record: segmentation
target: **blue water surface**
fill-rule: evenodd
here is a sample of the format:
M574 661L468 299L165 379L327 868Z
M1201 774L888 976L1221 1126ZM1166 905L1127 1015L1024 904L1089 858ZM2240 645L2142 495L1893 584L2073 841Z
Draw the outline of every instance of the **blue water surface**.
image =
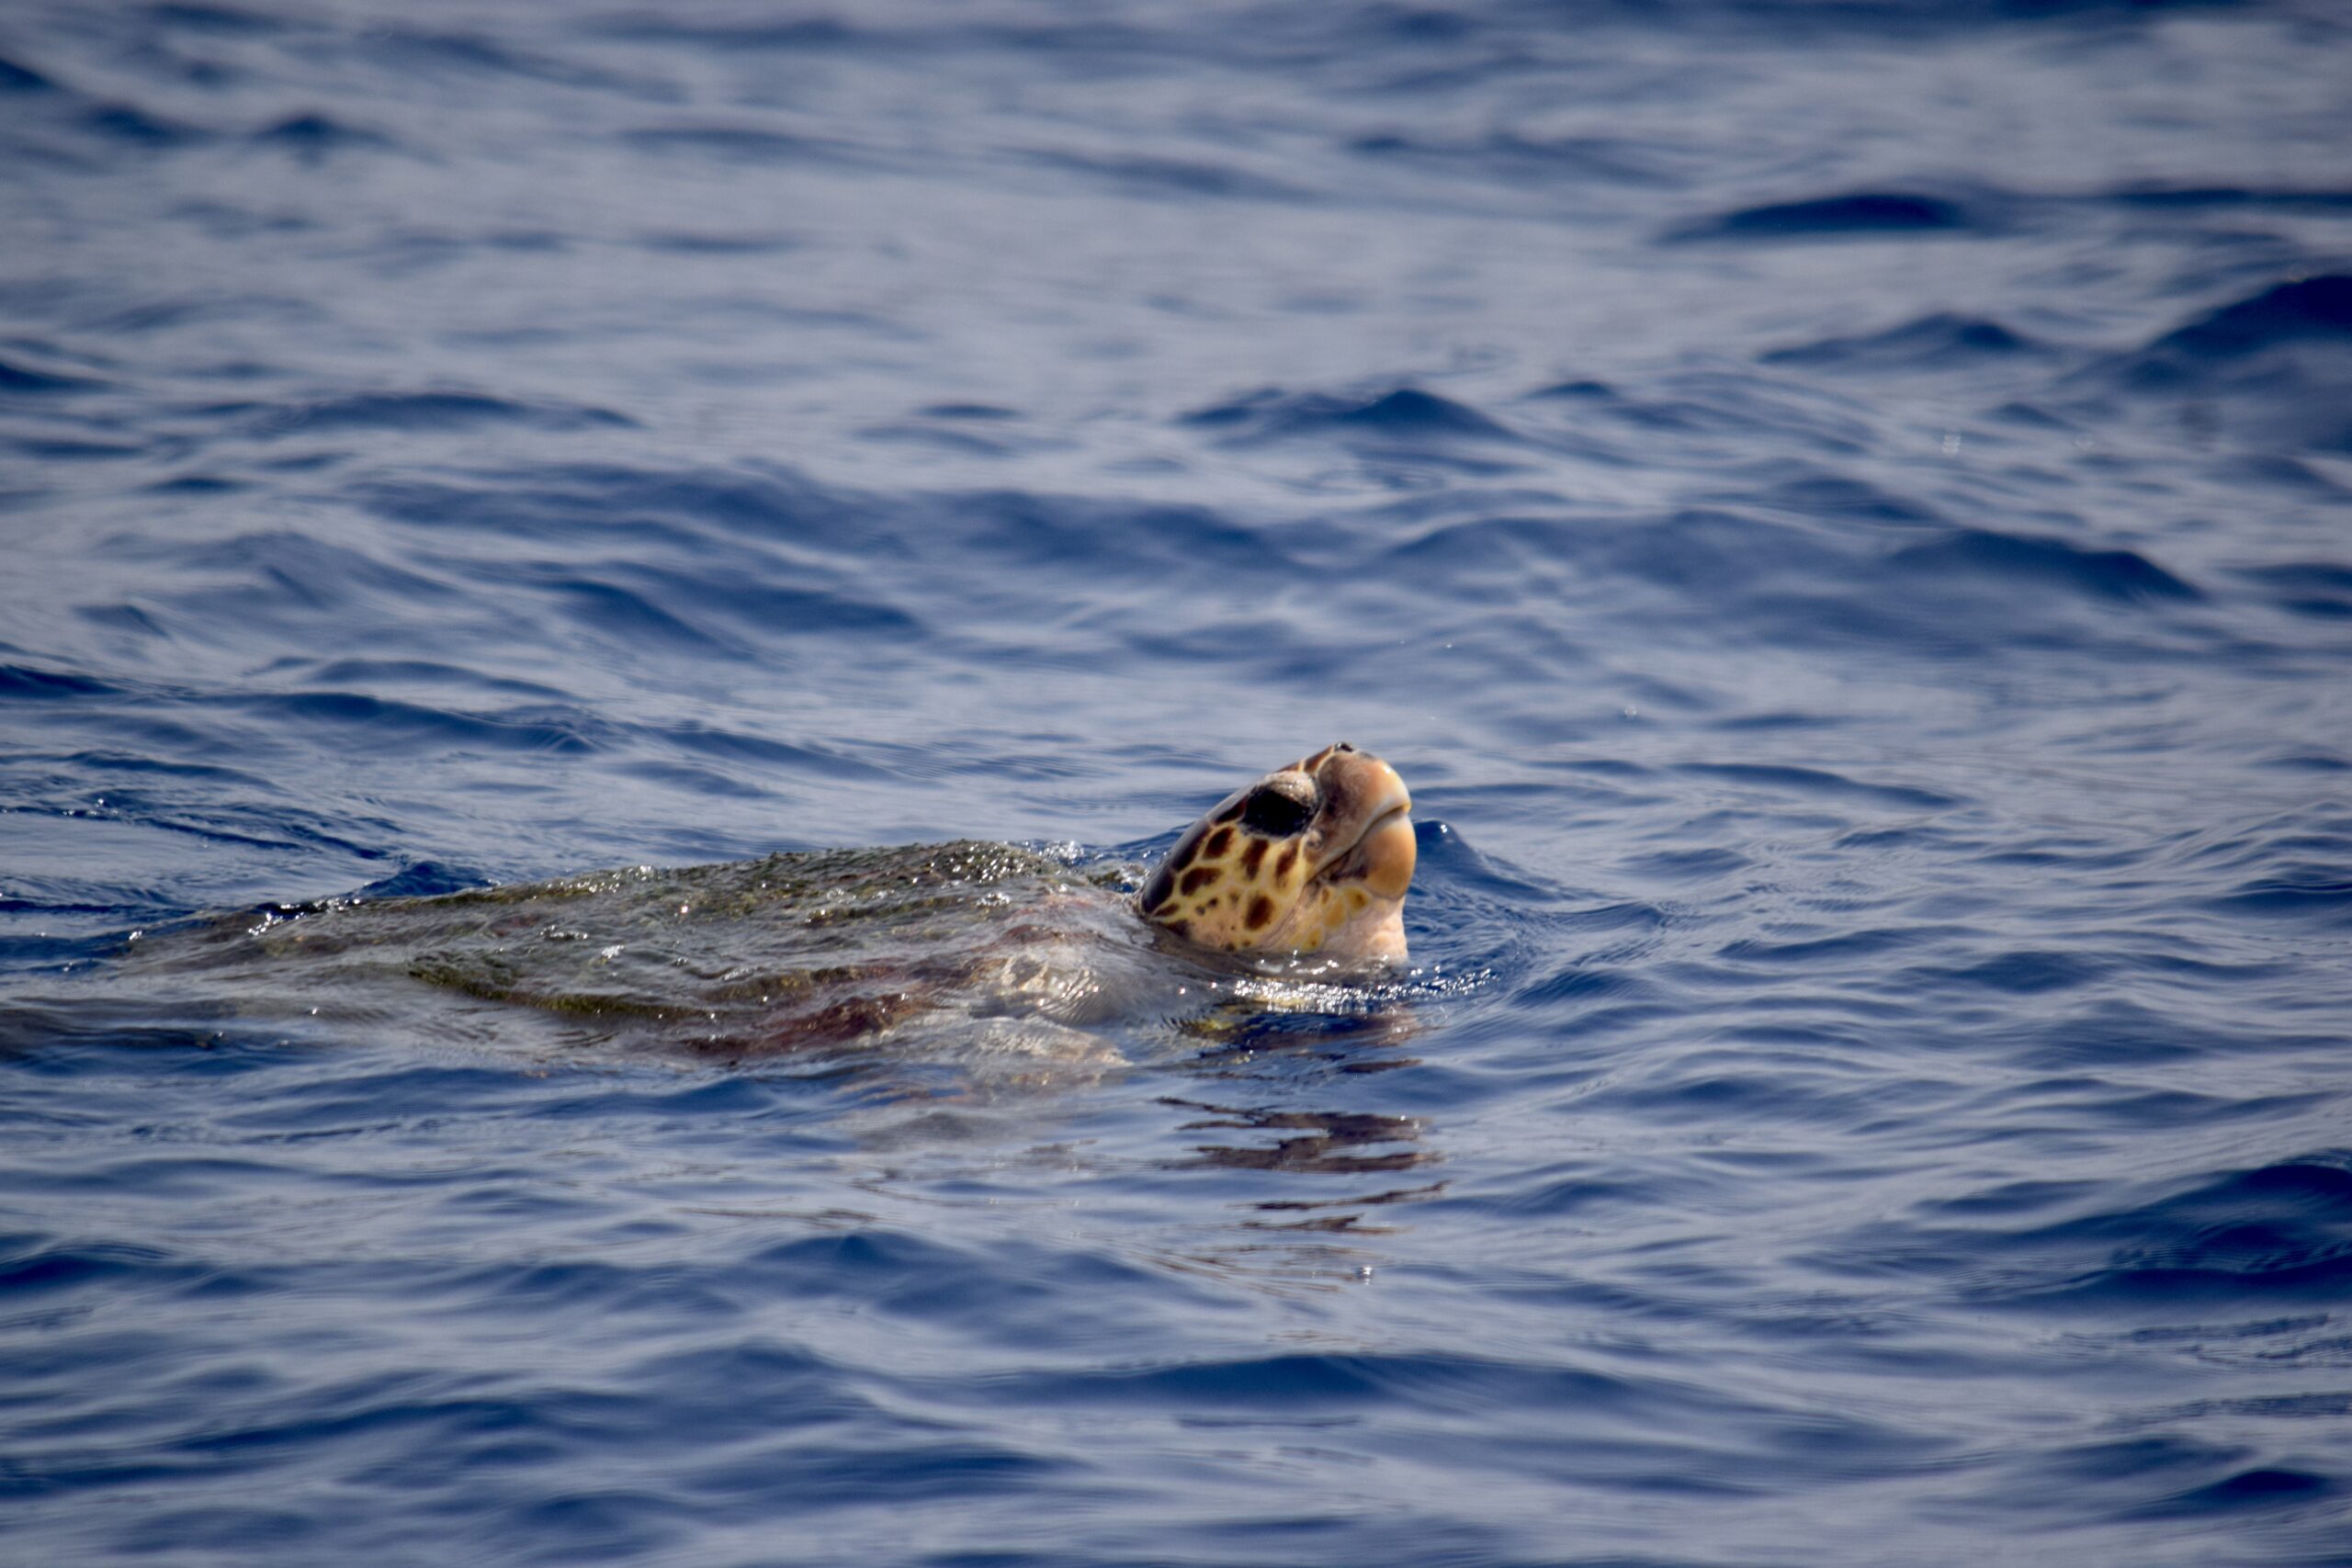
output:
M13 0L0 18L0 1558L27 1564L2352 1564L2352 17L2332 1L1698 0L1337 4L666 0ZM963 835L1145 856L1237 783L1338 738L1385 754L1415 787L1422 854L1401 1006L1273 1015L1184 1057L1018 1092L670 1060L101 1005L120 955L199 910Z

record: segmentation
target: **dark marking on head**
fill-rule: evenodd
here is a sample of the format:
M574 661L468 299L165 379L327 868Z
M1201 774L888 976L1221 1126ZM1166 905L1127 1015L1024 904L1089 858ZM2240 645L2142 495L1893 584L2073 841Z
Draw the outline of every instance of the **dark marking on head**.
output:
M1252 830L1276 838L1291 836L1303 829L1315 814L1312 799L1302 800L1290 791L1268 784L1252 791L1246 800L1242 822Z
M1242 871L1246 876L1254 877L1258 874L1268 848L1267 840L1261 839L1252 839L1243 852L1241 863Z
M1247 916L1247 925L1253 931L1261 930L1270 923L1273 913L1273 903L1269 897L1261 894L1252 898Z
M1205 859L1221 859L1231 845L1234 829L1229 826L1223 826L1216 829L1204 843L1200 852Z
M1246 807L1246 798L1235 800L1214 815L1211 820L1218 824L1229 823L1239 818Z
M1196 866L1183 874L1180 885L1181 891L1187 896L1196 893L1202 888L1215 883L1221 878L1221 871L1216 867Z
M1292 844L1284 847L1276 863L1275 874L1278 878L1287 877L1298 857L1298 845Z

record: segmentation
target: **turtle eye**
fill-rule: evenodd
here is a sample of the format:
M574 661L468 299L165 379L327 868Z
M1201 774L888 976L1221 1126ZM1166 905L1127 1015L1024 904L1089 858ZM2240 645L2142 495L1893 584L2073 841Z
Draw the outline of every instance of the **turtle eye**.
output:
M1252 792L1247 800L1241 820L1244 826L1260 834L1278 838L1294 835L1303 828L1313 815L1312 807L1273 788L1262 787Z

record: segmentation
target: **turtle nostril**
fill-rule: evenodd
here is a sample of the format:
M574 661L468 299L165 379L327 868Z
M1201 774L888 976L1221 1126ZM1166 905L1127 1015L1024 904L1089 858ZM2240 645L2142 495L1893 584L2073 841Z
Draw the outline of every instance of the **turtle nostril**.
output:
M1344 753L1353 753L1357 749L1350 743L1342 741L1335 744L1332 749L1334 752Z

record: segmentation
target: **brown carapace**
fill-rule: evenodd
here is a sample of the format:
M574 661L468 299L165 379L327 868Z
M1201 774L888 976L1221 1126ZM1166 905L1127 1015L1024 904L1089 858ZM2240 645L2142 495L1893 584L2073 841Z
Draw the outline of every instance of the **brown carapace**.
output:
M1223 800L1180 838L1137 896L1144 918L1197 944L1230 952L1315 953L1341 958L1401 960L1406 953L1401 908L1417 860L1408 792L1396 772L1379 759L1341 742L1276 771Z

